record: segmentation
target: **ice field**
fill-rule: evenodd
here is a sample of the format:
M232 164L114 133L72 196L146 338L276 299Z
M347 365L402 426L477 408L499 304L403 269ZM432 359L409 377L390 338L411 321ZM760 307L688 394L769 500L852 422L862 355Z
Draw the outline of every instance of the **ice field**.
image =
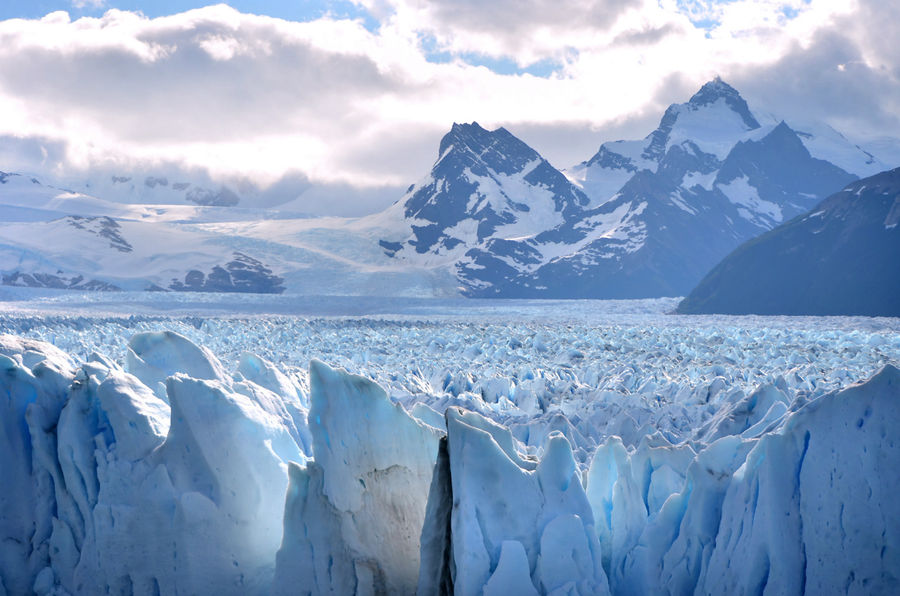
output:
M900 318L679 316L668 314L678 301L477 301L184 294L86 294L2 288L0 299L0 462L5 488L0 491L0 593L424 594L890 594L900 592L900 360Z

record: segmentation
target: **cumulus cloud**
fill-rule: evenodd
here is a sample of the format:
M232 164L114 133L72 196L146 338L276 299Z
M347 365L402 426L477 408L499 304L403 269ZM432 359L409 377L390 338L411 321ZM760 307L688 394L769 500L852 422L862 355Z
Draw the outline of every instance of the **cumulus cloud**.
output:
M478 0L387 0L391 10L391 22L398 27L418 30L433 36L441 49L459 52L473 52L495 56L511 56L521 63L527 64L546 59L564 59L568 53L589 43L592 38L608 30L625 11L639 6L643 0L495 0L489 3ZM361 4L376 12L383 9L385 0L360 0Z
M900 38L900 5L867 0L856 5L852 13L837 15L829 25L816 30L804 42L796 41L771 65L735 65L732 70L735 83L758 103L790 120L826 122L850 137L862 140L887 134L900 137L900 58L893 40Z
M61 11L37 20L0 21L0 134L9 139L40 139L61 168L150 168L155 163L208 170L212 176L246 176L267 185L297 171L315 184L377 188L382 202L387 191L418 180L432 164L440 137L455 122L476 120L486 127L505 125L562 168L587 158L602 141L647 135L669 102L683 101L716 73L738 87L753 106L788 115L793 111L823 119L847 132L900 134L900 60L893 43L900 32L900 7L871 0L739 0L728 3L666 0L526 1L359 0L381 24L367 29L362 21L327 16L303 23L241 13L222 4L155 19L111 9L101 17L73 19ZM557 66L550 76L503 75L477 63L471 56L494 56L523 66L548 59ZM350 191L342 193L351 202L373 206ZM330 201L342 192L319 193Z
M229 168L244 153L247 169L268 168L281 169L308 160L313 168L329 166L320 158L330 152L329 139L339 140L353 130L364 130L373 119L364 104L403 90L406 83L366 54L372 37L354 22L328 22L318 27L240 14L224 5L151 20L129 12L109 11L101 18L70 21L65 13L55 13L39 21L9 21L0 23L0 98L13 116L2 123L8 134L60 136L89 153L118 147L138 154L175 151L195 160L201 153ZM343 42L341 51L316 41L326 32L332 45Z

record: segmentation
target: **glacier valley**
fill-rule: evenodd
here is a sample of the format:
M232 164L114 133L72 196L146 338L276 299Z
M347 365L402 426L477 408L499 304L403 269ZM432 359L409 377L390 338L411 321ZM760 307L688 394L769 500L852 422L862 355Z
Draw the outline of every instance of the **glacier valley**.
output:
M152 293L86 293L4 287L0 307L0 595L34 594L897 594L900 586L900 319L858 317L674 316L676 298L630 301L435 300Z

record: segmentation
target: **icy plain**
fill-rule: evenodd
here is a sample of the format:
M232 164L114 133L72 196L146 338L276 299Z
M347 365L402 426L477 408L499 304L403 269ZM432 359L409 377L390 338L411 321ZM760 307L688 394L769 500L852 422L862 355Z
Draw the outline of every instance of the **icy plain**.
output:
M0 594L348 593L571 594L828 594L888 594L900 591L900 370L900 318L679 316L667 314L678 301L482 301L145 294L101 295L3 288L0 320L0 402Z

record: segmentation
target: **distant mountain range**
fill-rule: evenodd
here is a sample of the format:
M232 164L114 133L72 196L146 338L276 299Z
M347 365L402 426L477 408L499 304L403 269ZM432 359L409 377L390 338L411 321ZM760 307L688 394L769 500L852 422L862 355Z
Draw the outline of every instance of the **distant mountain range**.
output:
M743 244L716 266L680 304L677 311L684 313L756 314L767 315L845 315L900 316L900 167L853 183L825 200L811 211Z
M233 241L186 223L203 217L207 210L196 207L179 206L165 207L116 203L46 185L36 178L0 172L0 282L4 285L85 290L176 290L246 292L283 292L282 280L261 262L235 249Z
M395 234L379 240L389 257L418 266L446 265L454 271L465 295L483 297L544 297L635 298L682 295L691 290L706 272L737 245L808 209L862 174L885 168L883 164L833 131L799 131L780 121L761 124L735 89L718 79L703 86L687 103L668 107L657 129L643 140L605 143L592 158L575 167L567 178L506 130L487 131L476 124L455 125L441 142L439 158L427 179L412 187L391 214L407 223ZM810 150L834 158L838 163L815 157Z
M0 280L6 284L75 288L291 292L296 293L575 298L636 298L686 295L712 267L739 245L808 210L850 182L889 167L827 126L790 123L751 109L736 90L717 78L703 86L688 102L669 106L656 129L642 140L604 143L592 158L562 172L506 129L487 130L476 124L455 124L440 142L438 158L430 172L384 212L361 218L302 218L245 205L231 189L121 175L82 185L79 193L52 187L37 177L1 174L0 186Z

